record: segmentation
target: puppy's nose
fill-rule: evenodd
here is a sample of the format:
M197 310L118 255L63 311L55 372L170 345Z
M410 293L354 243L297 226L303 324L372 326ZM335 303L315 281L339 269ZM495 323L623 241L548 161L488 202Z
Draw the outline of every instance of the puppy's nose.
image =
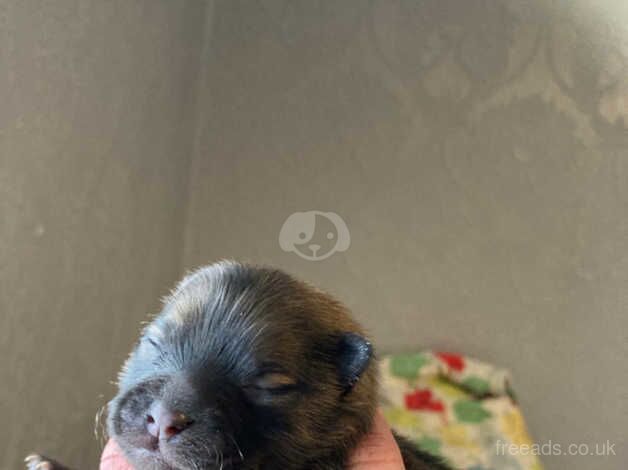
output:
M316 244L311 244L307 246L312 250L312 251L315 256L316 254L316 253L321 247L320 245Z
M148 432L153 436L157 438L163 438L168 439L180 433L191 425L194 422L186 415L179 411L172 411L165 408L161 402L155 402L151 407L146 419L146 424Z

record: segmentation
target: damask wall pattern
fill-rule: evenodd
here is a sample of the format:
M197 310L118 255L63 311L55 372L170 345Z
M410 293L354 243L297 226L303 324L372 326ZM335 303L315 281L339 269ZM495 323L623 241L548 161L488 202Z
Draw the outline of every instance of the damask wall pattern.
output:
M192 162L184 266L231 255L280 265L338 294L370 329L381 351L394 352L429 348L455 350L512 369L532 435L538 442L593 443L608 439L627 452L621 417L627 417L626 380L615 374L628 358L627 322L623 312L628 286L628 193L628 3L622 1L482 0L353 0L338 2L319 0L217 0L212 7L195 151ZM351 232L351 248L319 263L306 262L279 249L277 233L289 214L311 210L334 212L342 217ZM624 457L548 456L542 460L548 469L621 469Z

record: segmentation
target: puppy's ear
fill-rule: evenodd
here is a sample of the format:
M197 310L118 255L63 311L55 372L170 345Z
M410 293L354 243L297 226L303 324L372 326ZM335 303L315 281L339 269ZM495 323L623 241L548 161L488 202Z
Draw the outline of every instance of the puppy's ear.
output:
M354 333L344 333L339 336L337 344L336 355L336 361L340 383L344 388L346 394L357 382L362 374L366 369L373 355L373 348L370 342L366 338Z

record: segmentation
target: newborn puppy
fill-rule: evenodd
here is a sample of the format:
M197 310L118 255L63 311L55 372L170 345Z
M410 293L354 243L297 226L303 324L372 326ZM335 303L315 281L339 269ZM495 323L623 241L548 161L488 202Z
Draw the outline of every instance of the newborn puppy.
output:
M286 470L345 470L348 455L370 429L376 406L377 380L372 348L359 325L352 320L346 308L334 299L278 270L227 262L222 262L200 269L184 279L165 302L162 312L146 329L120 374L118 395L108 404L108 430L135 468L162 470L204 469L243 470L279 469ZM445 470L444 465L399 438L400 446L407 470ZM51 469L63 468L51 463Z

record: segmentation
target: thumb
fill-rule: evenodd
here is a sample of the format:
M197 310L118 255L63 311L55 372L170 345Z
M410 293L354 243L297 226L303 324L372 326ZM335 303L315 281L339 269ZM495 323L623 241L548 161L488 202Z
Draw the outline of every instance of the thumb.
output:
M399 448L389 426L379 410L374 419L372 430L362 441L351 457L349 463L349 470L405 470L405 468Z
M133 470L133 467L127 463L120 449L113 439L109 439L101 457L100 466L100 470Z

